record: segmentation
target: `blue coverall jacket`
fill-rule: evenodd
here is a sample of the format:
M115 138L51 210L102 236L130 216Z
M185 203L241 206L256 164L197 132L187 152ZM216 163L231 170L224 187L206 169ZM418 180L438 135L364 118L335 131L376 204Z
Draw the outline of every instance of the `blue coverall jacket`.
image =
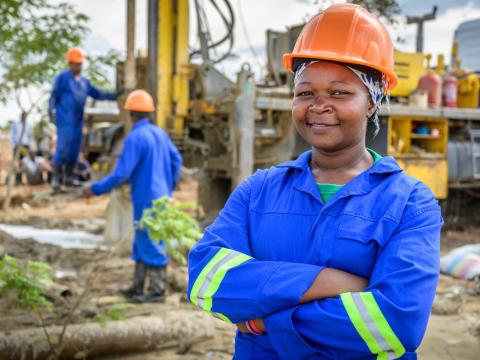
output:
M135 124L125 140L123 151L117 163L115 170L108 176L95 183L91 187L93 194L98 195L111 191L115 187L129 180L131 189L131 199L133 204L134 220L138 221L141 217L144 209L151 207L152 201L166 195L171 196L173 191L180 177L182 161L182 157L170 139L167 133L158 127L150 123L149 119L142 119ZM141 261L150 266L162 266L167 264L168 260L165 247L162 243L158 244L149 238L146 230L136 229L133 247L132 257L133 261Z
M115 100L118 94L114 93L103 92L92 85L89 80L82 76L77 81L70 69L68 69L58 74L54 82L51 97L49 103L49 111L55 109L55 113L57 132L57 144L55 153L53 157L53 163L57 165L76 164L81 147L84 109L87 96L91 97L98 100Z
M265 170L259 170L236 189L214 223L206 229L204 236L189 254L189 277L188 296L191 302L225 321L237 323L262 317L267 333L257 336L237 332L234 359L416 359L416 351L424 334L434 297L439 274L439 244L442 221L440 207L427 186L405 174L392 157L384 157L340 189L327 203L323 204L309 165L310 151L303 154L296 160ZM335 297L299 304L300 298L324 267L340 269L369 279L369 285L363 292L345 293Z

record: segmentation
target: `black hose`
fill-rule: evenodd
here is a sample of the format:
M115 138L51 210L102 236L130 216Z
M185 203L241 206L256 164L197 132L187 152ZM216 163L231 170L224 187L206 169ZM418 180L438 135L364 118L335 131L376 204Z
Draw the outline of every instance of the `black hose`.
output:
M228 32L228 38L230 41L229 47L227 51L226 51L224 55L214 61L214 64L219 63L224 60L230 56L232 51L234 42L233 29L235 21L233 10L229 2L229 0L224 0L226 6L230 14L231 21L230 24L231 25ZM215 0L210 0L213 1Z
M230 40L229 48L224 55L214 61L213 63L218 63L222 61L229 56L230 56L234 41L233 31L235 22L235 18L232 6L228 0L224 0L225 5L228 11L230 20L227 18L218 5L215 0L210 0L210 2L220 16L227 29L227 33L220 39L215 42L208 45L208 49L212 49L217 47L223 44L228 40ZM190 53L190 59L201 52L200 48Z

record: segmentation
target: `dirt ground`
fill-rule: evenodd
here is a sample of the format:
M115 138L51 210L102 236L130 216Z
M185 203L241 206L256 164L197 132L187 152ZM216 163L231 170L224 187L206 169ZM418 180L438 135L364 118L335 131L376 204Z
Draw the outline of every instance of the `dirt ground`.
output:
M480 359L480 295L469 295L468 291L474 289L479 283L457 280L441 275L435 302L425 338L419 350L419 359L432 360L462 359L469 360ZM29 225L39 228L74 229L101 233L104 219L108 200L107 196L87 200L79 197L79 192L60 195L52 200L47 196L49 188L20 186L13 189L16 200L11 211L0 211L0 223ZM80 294L86 285L86 280L97 259L105 254L105 250L93 249L63 249L56 246L38 243L33 240L18 240L0 231L0 243L10 255L23 259L46 261L55 269L57 283L70 289L74 296ZM212 317L210 321L214 324L215 334L213 338L187 347L173 345L147 352L143 351L121 355L112 355L103 359L147 360L154 359L232 359L235 327ZM103 270L94 280L89 294L73 318L73 323L89 321L105 307L105 300L118 295L119 288L129 285L133 271L133 262L127 257L115 256L103 262ZM138 305L125 311L127 318L142 315L160 316L165 313L177 310L198 311L185 300L186 269L170 265L168 296L165 303ZM21 311L5 307L5 302L0 302L0 329L12 330L39 326L39 320ZM463 244L478 243L480 238L480 227L459 231L446 231L442 237L442 253ZM45 315L45 322L50 325L58 320L58 315L65 313L72 303L72 297L55 301L55 312ZM196 188L193 181L181 183L180 190L174 195L181 200L191 199ZM4 195L3 186L0 190L0 202Z

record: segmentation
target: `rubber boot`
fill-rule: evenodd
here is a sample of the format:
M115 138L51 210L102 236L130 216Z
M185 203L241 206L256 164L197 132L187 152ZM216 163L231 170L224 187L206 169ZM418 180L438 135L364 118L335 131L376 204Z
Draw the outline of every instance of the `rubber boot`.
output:
M15 175L15 185L21 185L22 183L22 174L21 172L17 172Z
M148 274L150 282L147 295L133 296L133 301L138 303L161 302L165 301L166 275L166 266L159 267L148 267Z
M52 189L54 192L58 192L60 190L63 180L63 169L62 165L60 165L54 164L53 169L53 171L51 183Z
M119 290L123 295L128 297L139 296L143 295L144 284L147 273L147 269L148 269L147 265L140 261L135 262L135 268L132 286L128 288Z
M81 182L80 182L75 178L74 171L74 165L72 164L67 164L65 170L65 186L70 187L78 187L82 186Z

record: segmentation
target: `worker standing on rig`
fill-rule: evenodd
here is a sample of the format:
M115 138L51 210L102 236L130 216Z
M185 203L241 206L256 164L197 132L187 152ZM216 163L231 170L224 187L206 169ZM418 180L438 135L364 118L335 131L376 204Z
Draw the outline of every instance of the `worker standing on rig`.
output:
M182 157L166 132L151 123L148 117L154 110L154 103L152 98L145 90L134 90L127 98L124 108L130 111L134 125L124 142L124 148L115 169L111 174L90 186L84 188L84 196L98 195L106 193L128 180L131 188L131 199L133 204L134 220L138 221L142 216L143 210L152 206L152 201L166 195L171 196L175 187L179 180L181 171ZM132 258L136 263L132 287L122 291L125 295L132 297L135 302L159 302L164 300L165 296L166 266L168 262L165 244L158 244L149 238L147 230L137 229L134 238ZM151 280L148 293L144 296L144 284L147 274Z
M383 96L396 85L397 79L394 69L392 42L387 30L377 18L357 4L335 4L313 17L304 27L292 52L284 55L284 66L295 74L292 115L297 131L312 148L294 160L257 172L237 187L215 221L190 253L188 296L191 302L221 319L238 325L234 359L417 359L416 352L425 332L439 275L439 244L442 221L440 207L427 186L406 174L393 158L381 156L365 146L367 122L371 121L378 127L378 112Z
M52 189L57 192L62 185L69 186L80 186L75 179L73 171L81 149L84 108L87 96L93 97L98 100L116 100L117 94L102 91L93 86L90 81L81 75L82 71L82 67L85 57L80 49L76 48L71 48L66 55L66 60L69 64L69 69L58 74L55 79L49 103L49 114L50 120L56 124L57 132L57 144L55 153L53 157L53 164Z

